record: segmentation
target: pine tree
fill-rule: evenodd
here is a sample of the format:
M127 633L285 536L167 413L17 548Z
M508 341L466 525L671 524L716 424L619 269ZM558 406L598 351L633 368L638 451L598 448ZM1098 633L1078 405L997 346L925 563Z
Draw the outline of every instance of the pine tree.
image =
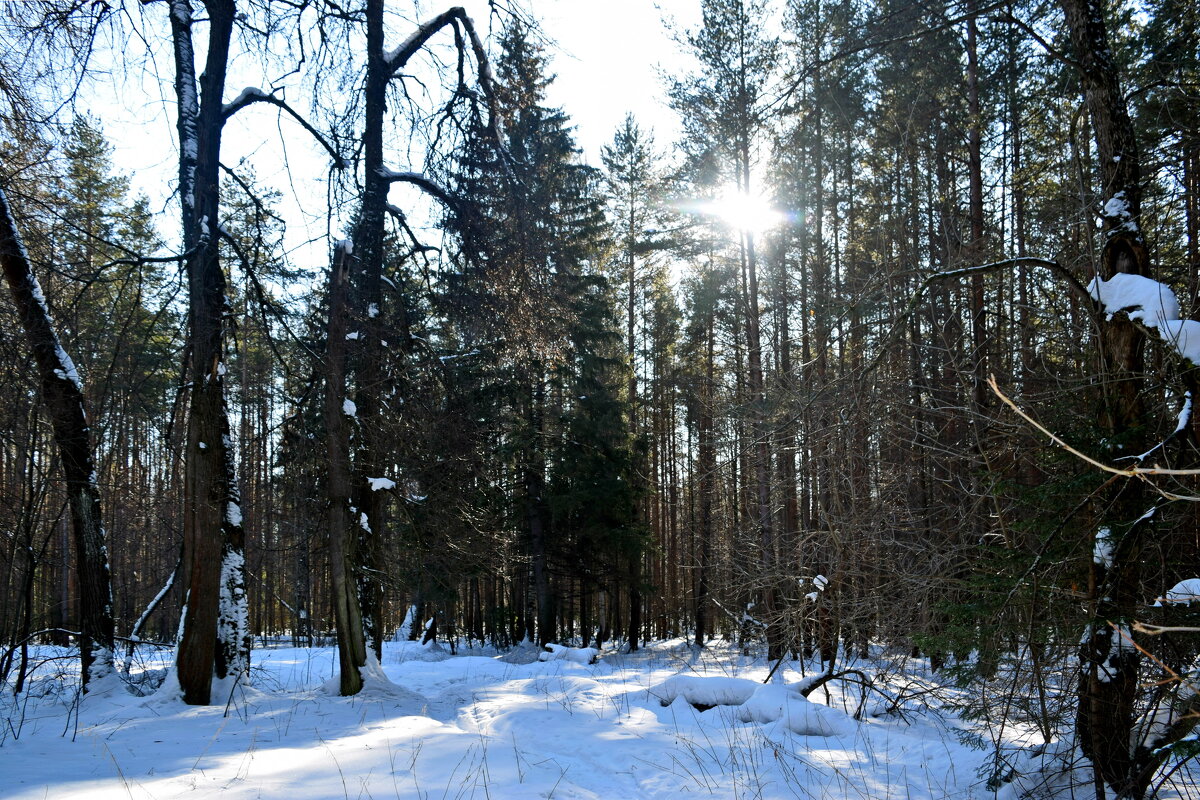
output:
M598 299L611 303L609 295L596 289L602 219L594 172L581 163L564 113L546 105L547 60L531 29L514 21L503 30L496 66L498 106L503 124L503 151L483 137L471 137L454 178L456 195L472 200L449 218L447 225L459 238L463 275L453 283L460 310L472 318L460 318L465 343L503 337L500 353L510 377L506 447L516 488L512 518L528 555L529 613L522 613L522 635L543 644L557 639L561 582L570 544L563 522L581 513L573 501L554 502L555 488L577 498L582 478L559 477L557 471L569 462L560 455L571 447L563 422L591 440L596 457L613 465L621 446L607 439L615 394L605 400L597 393L590 406L573 407L589 392L571 387L584 380L594 392L603 389L606 370L598 361ZM631 630L640 630L639 603L631 607ZM631 526L626 519L614 535ZM624 508L618 496L613 507Z
M777 64L776 44L764 29L765 4L748 0L707 0L702 4L703 26L686 40L702 67L698 74L674 83L670 90L672 104L685 120L686 133L699 152L707 156L728 193L733 188L739 196L754 197L762 188L754 185L756 169L765 153L768 113L768 88L775 76ZM778 612L779 607L777 526L774 521L771 473L772 456L767 403L757 244L752 230L733 230L737 238L732 242L742 285L746 366L748 464L752 479L752 508L757 541L750 546L758 552L756 573L764 578L757 590L759 615L764 617L771 659L782 658L784 645Z

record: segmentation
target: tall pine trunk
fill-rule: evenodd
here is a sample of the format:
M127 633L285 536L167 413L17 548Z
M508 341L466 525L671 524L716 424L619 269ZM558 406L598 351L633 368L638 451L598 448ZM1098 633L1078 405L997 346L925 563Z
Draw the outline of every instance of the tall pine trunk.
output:
M1081 646L1077 732L1082 750L1095 767L1097 776L1123 796L1141 797L1150 775L1143 775L1133 753L1134 702L1138 691L1138 653L1129 638L1140 586L1140 555L1152 499L1144 482L1127 478L1101 498L1090 584L1092 617ZM1140 162L1134 131L1107 38L1105 0L1061 0L1093 128L1100 170L1104 244L1100 256L1099 275L1106 280L1119 273L1150 276L1150 261L1140 227ZM1114 454L1144 451L1146 410L1142 402L1145 336L1123 315L1101 324L1099 338L1102 397L1099 423Z

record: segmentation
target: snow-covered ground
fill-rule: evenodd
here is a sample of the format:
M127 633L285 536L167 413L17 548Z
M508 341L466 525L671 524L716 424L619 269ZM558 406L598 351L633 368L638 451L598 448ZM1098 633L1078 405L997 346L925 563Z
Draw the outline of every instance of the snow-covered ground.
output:
M62 660L44 662L27 694L0 700L0 798L169 798L221 796L228 798L488 798L671 798L687 796L727 798L996 798L985 785L991 753L968 745L982 740L922 688L936 686L916 661L884 684L904 713L883 713L892 704L879 692L867 697L862 722L852 717L862 698L854 683L831 683L804 699L796 690L804 678L790 665L766 687L767 666L719 644L698 654L676 640L630 655L602 654L597 664L567 656L539 662L532 647L506 653L461 649L459 655L413 643L388 643L382 671L358 697L341 698L324 687L335 669L333 649L256 649L252 684L212 707L190 707L166 693L139 698L114 692L76 704L70 676L54 677L73 663ZM56 651L41 647L37 657L48 658Z

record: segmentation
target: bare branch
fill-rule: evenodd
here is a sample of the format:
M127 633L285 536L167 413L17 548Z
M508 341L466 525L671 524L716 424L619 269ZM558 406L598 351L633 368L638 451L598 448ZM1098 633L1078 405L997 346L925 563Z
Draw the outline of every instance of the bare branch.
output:
M276 106L286 112L294 119L324 147L334 161L336 168L343 169L347 167L347 163L328 140L303 117L281 98L273 94L269 94L255 87L247 87L235 100L223 107L222 112L222 123L226 122L239 111L258 102L266 103Z
M1200 497L1170 493L1148 480L1149 476L1200 476L1200 469L1179 469L1159 467L1144 467L1134 466L1121 468L1106 464L1086 454L1074 447L1039 423L1021 409L999 389L994 375L989 377L988 385L999 399L1025 421L1049 438L1052 442L1095 468L1117 476L1136 477L1148 483L1158 494L1169 500L1181 500L1191 502L1200 502Z

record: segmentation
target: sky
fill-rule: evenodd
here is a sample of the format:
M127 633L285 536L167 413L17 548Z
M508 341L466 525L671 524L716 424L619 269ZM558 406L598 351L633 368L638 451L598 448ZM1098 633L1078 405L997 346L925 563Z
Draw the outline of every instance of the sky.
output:
M689 68L688 58L680 52L663 23L664 18L691 28L699 23L699 0L606 0L597 3L584 0L538 0L533 7L543 17L546 30L560 45L551 66L559 78L551 88L551 100L562 106L577 124L577 138L590 162L598 165L600 148L609 142L627 112L633 112L643 127L653 128L660 147L674 140L679 132L678 117L665 105L665 91L659 73L679 74Z
M652 130L659 148L667 148L680 132L678 118L666 105L662 74L681 74L690 70L689 60L673 40L666 23L694 28L700 20L699 0L602 0L525 0L550 41L550 69L557 77L548 90L550 104L563 108L574 124L576 139L589 163L599 166L601 148L610 141L628 111L634 114L642 128ZM300 260L324 259L327 251L324 178L328 168L328 157L304 141L305 135L287 121L280 125L276 109L264 107L242 111L227 127L223 144L223 160L230 165L248 156L262 182L284 193L280 210L289 223L286 246ZM103 127L114 146L114 159L118 168L131 173L133 189L150 197L154 206L175 214L175 202L168 194L174 183L177 166L170 107L173 102L170 85L171 63L164 59L150 69L135 71L115 70L96 84L101 93L116 85L116 97L98 100ZM392 4L404 16L423 21L450 6L450 0L416 0L412 5ZM489 29L488 0L460 0L482 33ZM235 63L227 87L227 102L242 89ZM388 41L384 47L395 47L406 23L396 20L397 41ZM305 100L288 97L302 110ZM330 232L339 239L344 230ZM161 231L170 239L173 230ZM394 165L401 170L413 165Z

